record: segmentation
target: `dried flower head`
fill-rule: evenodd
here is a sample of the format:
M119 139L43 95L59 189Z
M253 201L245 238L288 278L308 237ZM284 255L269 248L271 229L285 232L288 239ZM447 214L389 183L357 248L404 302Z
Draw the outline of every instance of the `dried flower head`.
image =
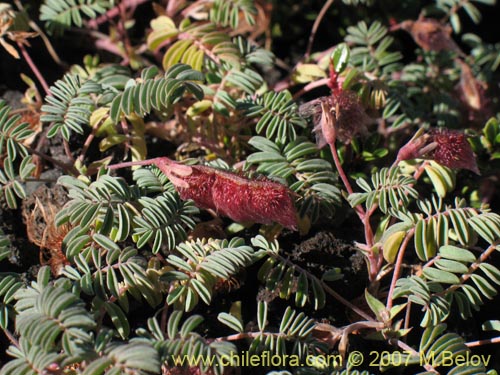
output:
M423 134L423 130L419 130L415 136L404 146L400 149L397 159L399 161L417 158L425 158L434 160L440 164L450 168L457 168L470 170L477 174L480 174L476 161L475 156L465 134L461 132L448 129L433 130L426 134Z
M348 145L356 135L366 133L366 127L369 121L369 118L359 100L358 96L353 91L340 91L338 95L318 98L301 106L299 110L303 116L313 116L314 128L313 130L316 135L316 140L319 148L323 147L327 144L332 144L337 139Z
M460 91L461 95L461 99L472 109L477 111L483 108L484 102L484 98L480 90L482 87L473 75L470 66L463 62L460 62L461 70L461 74L459 86Z
M363 106L362 106L356 93L349 91L342 91L339 96L334 98L334 102L336 113L335 112L337 131L337 138L341 141L346 144L350 143L353 137L358 134L363 134L367 131L366 127L369 121L369 117L367 115Z
M434 19L426 18L421 18L415 21L411 20L404 21L397 27L393 27L392 29L400 28L409 32L417 45L426 51L452 51L462 55L462 52L451 36L451 28Z
M294 231L297 227L297 214L292 198L292 192L284 185L265 178L252 179L229 172L206 166L187 166L171 160L165 157L142 161L117 164L109 168L114 169L134 165L156 165L171 181L183 200L192 199L198 208L211 209L238 222L245 222L249 221L264 224L278 223Z
M11 30L11 27L14 23L16 17L16 13L9 4L1 3L0 14L0 46L4 48L10 55L17 59L20 58L19 54L15 47L8 43L5 39L8 39L16 44L20 44L29 45L27 39L34 37L38 34L37 33L21 31L17 30Z
M27 236L31 242L40 247L40 260L41 264L49 264L53 275L60 276L64 268L69 263L62 249L62 244L64 238L71 228L68 223L57 227L55 221L55 217L67 199L64 190L58 185L54 188L50 189L46 186L42 185L27 199L23 201L22 212L23 217L26 224Z

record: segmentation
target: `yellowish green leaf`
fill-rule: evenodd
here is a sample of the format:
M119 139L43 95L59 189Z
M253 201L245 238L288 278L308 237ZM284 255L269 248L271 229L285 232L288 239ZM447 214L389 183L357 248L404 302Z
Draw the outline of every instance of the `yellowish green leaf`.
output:
M389 263L394 263L399 249L402 242L407 232L404 231L398 231L389 236L383 244L383 255L385 260Z

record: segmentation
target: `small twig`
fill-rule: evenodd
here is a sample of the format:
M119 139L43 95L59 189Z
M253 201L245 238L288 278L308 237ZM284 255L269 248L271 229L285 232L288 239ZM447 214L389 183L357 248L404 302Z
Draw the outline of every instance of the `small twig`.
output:
M309 58L312 48L316 33L322 20L324 17L330 6L333 4L334 0L327 0L325 4L323 6L315 20L315 21L311 30L311 33L309 37L308 43L305 54L304 55L304 60L308 60L306 59Z
M181 11L181 15L185 18L190 16L191 12L201 7L203 7L203 4L212 1L210 0L199 0L194 2Z
M220 59L213 51L208 48L199 40L193 38L193 36L186 32L185 32L178 34L178 39L181 40L192 40L194 44L196 47L204 52L206 56L213 60L213 61L219 65L221 64L221 60Z
M347 176L340 161L336 146L336 119L333 117L331 109L325 104L321 102L322 108L321 129L322 135L329 146L331 151L335 166L344 185L349 195L355 194ZM354 208L364 227L366 245L365 248L367 259L369 263L369 277L371 281L375 280L379 270L382 265L382 257L376 255L373 249L374 237L370 222L370 215L375 211L376 207L372 207L371 211L366 213L361 204L357 204Z
M41 38L44 43L47 50L51 56L54 61L59 65L63 67L67 67L67 65L62 61L58 55L49 39L42 29L31 19L28 22L28 24L32 29L36 31ZM25 10L20 0L14 0L15 4L20 11L25 11Z
M434 257L425 264L422 266L422 270L433 265L437 260L441 259L441 256L439 255L437 255Z
M297 99L308 92L316 88L320 87L325 86L330 82L330 78L322 78L322 79L312 82L303 87L303 88L293 95L293 99L295 100ZM284 87L280 89L283 91ZM275 89L279 92L280 90Z
M130 51L132 50L132 46L130 40L125 24L127 20L126 9L123 1L120 1L117 6L119 10L119 14L120 16L119 20L117 24L117 29L122 40L125 57L123 61L122 60L122 65L128 65L130 61Z
M90 134L89 134L82 147L82 150L80 154L77 159L78 162L83 163L85 156L85 155L89 148L92 142L95 137L95 135L101 122L99 122L93 126Z
M320 283L327 293L328 293L337 300L356 313L365 319L369 321L375 321L375 319L356 306L354 305L332 289L322 280L313 275L309 272L296 264L292 262L288 259L281 256L277 254L272 254L276 257L279 257L281 261L290 266L292 266L298 271L306 274L310 277L313 278Z
M392 343L394 343L400 348L407 352L411 352L414 356L416 356L420 358L420 353L407 344L400 340L391 340ZM428 364L424 364L423 367L428 371L433 372L437 374L439 374L432 365Z
M349 334L358 330L367 328L380 329L384 329L384 323L375 321L372 319L368 321L361 321L353 323L341 328L336 328L332 326L332 332L335 328L335 330L341 331L345 334ZM235 341L250 338L255 338L261 336L279 336L279 333L271 332L266 332L259 331L255 332L243 332L230 335L223 337L219 337L212 340L218 342L223 341Z
M166 14L171 18L173 18L178 10L183 7L186 1L184 0L169 0L166 7Z
M250 338L256 338L256 337L264 335L264 336L275 335L279 335L275 333L269 333L263 332L257 331L259 332L243 332L230 335L222 337L215 338L213 341L217 342L226 341L235 341Z
M20 346L18 341L11 332L7 329L3 329L3 331L5 334L7 338L8 338L12 345L16 346L18 349Z
M167 328L168 310L169 304L165 301L165 304L162 310L160 321L160 329L164 336L165 338L166 336Z
M467 347L475 347L490 344L499 344L500 342L500 337L494 337L496 338L485 339L476 341L468 342L466 344Z
M469 0L460 0L459 2L454 4L450 9L448 13L441 19L441 21L443 24L448 22L448 20L462 8L465 4L469 3ZM422 13L419 17L419 19L423 17L423 15Z
M120 122L121 127L124 135L125 135L127 140L124 144L125 148L125 154L127 154L131 147L130 146L130 141L129 143L130 137L127 120L124 118L122 118L122 119Z
M404 328L404 329L408 330L410 327L410 319L412 302L409 299L408 301L405 309ZM406 340L406 335L405 338Z
M389 264L384 270L378 273L374 282L379 282L387 275L392 272L394 268L393 266Z
M58 180L54 178L25 178L23 181L27 183L33 182L34 183L54 183Z
M385 324L382 322L370 320L371 321L358 321L341 328L345 333L349 334L360 330L361 329L371 328L376 329L381 329L385 328Z
M71 173L76 176L80 175L80 173L76 168L74 165L64 163L47 155L44 153L32 148L28 146L26 146L27 150L32 154L36 155L42 158L43 159L48 161L54 165L59 167L65 171Z
M366 244L371 247L374 245L374 237L370 222L371 215L375 212L378 207L378 203L375 203L370 209L370 210L366 212L363 218L363 223L365 227L365 236Z
M467 273L460 277L460 284L454 284L438 294L438 295L442 296L454 291L462 286L474 273L480 266L483 263L494 253L498 250L496 248L499 241L496 241L488 247L480 256L468 269Z
M426 160L418 167L414 173L413 178L417 181L421 176L425 170L425 167L430 163ZM409 186L414 186L412 185L411 185ZM408 194L407 192L406 194Z
M97 28L101 24L108 21L110 19L115 17L119 15L120 11L117 5L111 9L104 14L94 19L87 22L87 26L91 28ZM121 4L126 8L135 8L140 5L151 0L122 0Z
M356 306L354 305L339 294L336 292L326 284L323 280L319 280L324 289L333 297L350 309L354 312L361 316L363 318L370 321L375 321L375 319Z
M46 81L34 62L33 61L24 46L21 42L18 42L17 44L26 62L29 66L35 75L42 86L46 94L48 95L50 94L50 90L48 85Z
M350 183L347 176L344 171L338 155L336 147L335 142L329 142L329 144L336 168L343 183L349 195L353 194L354 192ZM354 207L360 218L362 222L365 216L365 212L361 205L358 205Z
M123 62L127 59L126 54L108 37L106 37L102 39L98 39L94 42L95 48L103 50L109 52L122 58ZM95 35L99 35L100 33L91 32L91 34Z
M74 164L75 160L72 154L72 152L69 143L66 139L63 138L63 147L65 151L66 156L68 157L72 164Z
M166 338L167 328L168 315L169 305L166 298L165 302L164 307L163 305L160 321L160 327L161 331L164 335ZM174 283L172 283L169 288L168 294L170 294L175 288L175 287Z

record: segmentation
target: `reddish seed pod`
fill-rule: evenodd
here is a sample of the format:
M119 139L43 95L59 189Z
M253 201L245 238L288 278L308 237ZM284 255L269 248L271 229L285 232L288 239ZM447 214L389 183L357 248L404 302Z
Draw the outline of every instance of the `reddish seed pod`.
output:
M252 180L232 173L205 166L192 166L192 174L182 178L190 187L176 187L182 199L192 199L199 208L211 209L238 222L245 222L249 221L264 224L270 224L276 222L292 230L297 229L297 217L290 190L285 185L266 179Z
M155 165L170 179L183 200L192 199L197 207L205 209L212 209L221 215L226 216L237 222L253 222L264 224L278 223L289 229L297 230L297 215L292 196L292 192L285 186L277 182L272 181L266 178L251 179L229 172L206 166L186 166L165 157L142 161L121 163L109 167L113 169L135 165Z
M180 185L173 182L173 183L180 195L181 199L185 200L192 199L199 208L217 210L216 206L213 199L213 189L216 179L216 174L210 171L209 167L195 166L190 167L192 171L190 175L185 176L180 179L186 184L184 185Z

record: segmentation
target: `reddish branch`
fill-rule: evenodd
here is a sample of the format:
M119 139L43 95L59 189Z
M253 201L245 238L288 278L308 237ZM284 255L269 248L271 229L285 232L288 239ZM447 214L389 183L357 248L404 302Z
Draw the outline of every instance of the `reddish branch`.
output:
M42 86L44 90L47 95L50 94L50 90L48 85L46 81L27 51L22 42L18 42L17 44L25 60L35 75Z
M99 25L119 15L120 13L120 5L126 9L134 9L138 6L151 0L121 0L120 4L111 9L104 14L98 17L87 22L88 27L96 29Z
M333 4L334 0L328 0L323 6L315 20L314 24L312 28L308 43L304 57L305 61L309 57L317 30L321 22L329 8L332 4Z
M401 273L402 265L406 249L412 237L413 237L414 229L413 229L407 233L400 247L396 261L388 295L387 298L387 302L386 309L389 310L392 308L393 302L393 296L396 285L397 282Z

